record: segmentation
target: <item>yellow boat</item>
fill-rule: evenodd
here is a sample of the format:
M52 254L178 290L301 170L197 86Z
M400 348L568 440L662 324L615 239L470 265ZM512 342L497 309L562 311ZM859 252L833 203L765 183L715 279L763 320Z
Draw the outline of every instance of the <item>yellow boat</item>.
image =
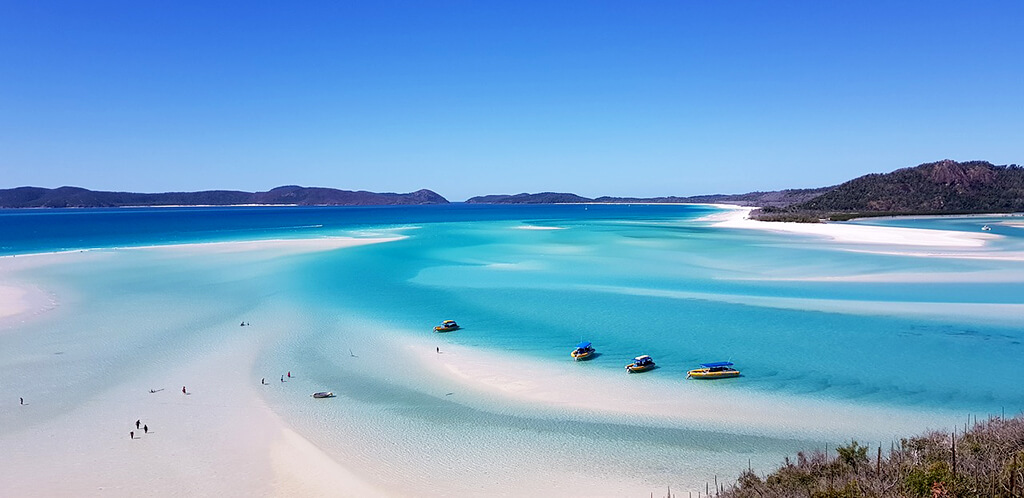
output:
M740 376L740 372L732 367L733 363L729 362L718 362L712 363L701 364L702 368L690 370L687 375L688 378L701 379L715 379L736 377Z
M595 352L595 350L589 341L585 341L578 344L576 348L571 352L571 356L577 361L590 359Z
M453 320L445 320L439 326L435 326L434 329L435 332L447 332L456 330L460 328L458 324Z
M625 368L629 373L633 373L642 372L653 369L655 366L653 359L648 355L644 355L634 358L633 363L626 365Z

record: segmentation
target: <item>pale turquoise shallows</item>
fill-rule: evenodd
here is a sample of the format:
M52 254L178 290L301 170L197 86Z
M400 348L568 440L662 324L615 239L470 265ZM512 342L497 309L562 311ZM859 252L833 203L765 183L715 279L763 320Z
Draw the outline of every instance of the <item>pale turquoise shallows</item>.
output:
M183 258L150 251L96 251L93 265L56 265L18 275L64 297L54 316L0 335L0 366L13 382L0 385L0 397L17 397L14 385L33 384L39 395L60 396L56 411L101 393L103 377L124 375L198 351L239 332L238 321L247 320L281 332L263 340L254 371L301 370L303 391L267 390L266 402L297 430L358 470L401 481L403 490L430 485L439 473L451 476L451 495L475 491L469 483L482 479L513 487L527 476L541 483L566 473L617 482L696 489L712 476L733 477L749 463L764 469L799 451L854 439L898 436L867 424L859 434L804 432L801 420L747 430L563 407L537 408L499 397L466 398L442 378L419 377L417 368L392 361L387 348L405 341L430 341L431 346L501 354L504 363L571 363L568 353L580 339L592 341L601 355L579 367L596 389L636 354L652 354L661 368L634 378L638 386L686 386L685 371L705 361L734 361L744 376L699 387L707 404L724 394L793 403L921 414L920 431L937 419L959 424L966 416L1019 412L1024 406L1024 262L1011 258L941 258L902 254L884 247L842 244L812 237L716 227L704 218L716 209L688 206L454 207L422 213L413 208L388 211L302 210L190 211L188 215L221 217L203 230L154 239L160 222L180 221L162 212L132 220L153 230L102 238L34 244L27 233L8 252L277 237L402 236L389 242L267 260L213 253ZM1024 248L1024 230L992 218L875 220L868 223L970 231L991 222L1000 238L985 253L1011 255ZM434 334L430 328L442 319L457 319L465 328L451 334ZM309 404L307 391L329 389L339 396L330 403ZM0 425L26 424L0 412ZM54 354L66 358L58 370L50 368ZM772 418L770 403L761 418Z

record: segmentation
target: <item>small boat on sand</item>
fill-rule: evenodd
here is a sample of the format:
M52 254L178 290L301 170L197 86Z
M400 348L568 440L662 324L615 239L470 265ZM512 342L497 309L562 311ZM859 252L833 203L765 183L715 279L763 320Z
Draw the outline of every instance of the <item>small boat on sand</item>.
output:
M460 328L458 324L453 320L444 320L439 326L435 326L434 329L435 332L447 332L456 330Z
M590 359L595 352L595 350L592 346L591 342L587 341L583 341L577 345L575 349L571 352L571 356L577 361L586 360Z
M729 362L717 362L701 364L701 368L690 370L687 375L688 378L701 379L715 379L736 377L740 376L740 371L732 368L733 363Z
M312 394L313 399L314 398L330 398L335 397L334 393L332 392L317 392Z
M649 355L643 355L635 358L634 359L633 363L626 365L625 368L628 373L632 373L643 372L655 368L655 363Z

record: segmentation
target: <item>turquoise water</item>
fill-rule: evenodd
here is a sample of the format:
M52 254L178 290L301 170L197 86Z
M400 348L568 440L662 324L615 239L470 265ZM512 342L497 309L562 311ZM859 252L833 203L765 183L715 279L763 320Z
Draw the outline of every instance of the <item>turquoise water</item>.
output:
M1021 282L984 283L822 282L760 280L766 273L777 278L915 271L920 272L976 271L998 267L1020 272L1021 263L970 262L843 252L809 243L798 247L778 246L780 235L737 233L679 223L562 220L548 223L564 230L521 230L518 222L425 225L403 241L319 257L302 271L310 275L307 298L326 297L330 304L369 315L386 308L389 322L416 331L441 317L456 317L467 327L451 340L478 347L507 350L548 360L563 359L567 348L583 337L599 345L604 357L599 368L618 369L636 354L652 354L663 367L677 372L704 361L731 360L742 366L747 378L727 388L778 391L846 398L875 403L892 403L996 412L1024 407L1024 362L1017 361L1022 351L1021 317L1010 314L1003 324L976 323L982 318L968 315L952 318L904 317L881 310L878 315L846 314L743 304L744 297L817 299L844 302L956 303L1021 303ZM950 375L954 370L997 364L1002 375L988 376ZM642 295L652 290L684 293L682 298ZM915 375L892 375L893 369L911 369Z
M273 208L0 212L0 233L6 253L267 238L404 236L384 243L272 259L222 254L179 255L149 251L91 251L89 265L52 265L15 275L56 292L62 299L54 318L0 333L0 367L11 376L0 396L17 396L12 385L34 384L38 396L60 396L55 413L101 394L98 379L122 376L159 364L170 364L238 332L240 318L281 332L266 337L254 371L296 370L309 390L331 389L345 402L308 406L308 393L267 393L267 402L304 435L315 434L327 451L360 469L407 481L405 490L430 485L438 471L452 476L452 495L483 474L508 487L530 474L543 483L553 469L615 481L692 485L694 476L735 475L750 460L764 468L797 451L846 440L802 433L799 419L786 432L762 428L736 431L662 420L517 405L514 401L445 396L452 384L423 378L415 366L387 360L386 347L406 340L497 353L510 362L566 363L572 346L582 339L593 341L601 355L580 368L583 378L623 375L622 366L635 355L652 354L660 368L636 378L637 385L685 386L685 371L701 362L731 360L743 371L743 377L700 387L705 392L871 410L901 410L929 415L1018 413L1024 406L1024 314L1024 262L1011 259L941 258L894 254L891 248L840 244L810 237L716 227L701 218L717 210L691 206L452 206L399 208ZM988 222L1002 238L991 243L984 254L1008 255L1024 248L1024 230L995 217L865 221L870 224L971 231ZM429 332L434 323L456 318L464 329L444 335ZM21 422L0 411L0 424L17 429ZM506 441L501 451L478 444L482 440Z

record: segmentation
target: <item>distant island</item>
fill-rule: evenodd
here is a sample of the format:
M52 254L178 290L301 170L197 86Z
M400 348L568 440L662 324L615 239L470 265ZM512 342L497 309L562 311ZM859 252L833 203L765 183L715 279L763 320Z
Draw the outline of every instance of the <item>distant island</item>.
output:
M742 194L716 194L681 197L671 196L649 198L604 196L590 199L573 193L552 192L484 195L467 199L468 204L560 204L583 203L722 203L753 207L752 218L767 221L817 222L875 216L1024 212L1024 168L1015 164L999 166L983 161L962 162L943 160L881 174L868 174L835 186L817 188L751 192ZM81 207L275 205L332 206L405 205L448 204L448 200L433 191L424 189L409 193L380 193L294 186L281 186L262 193L222 190L196 192L140 193L94 191L76 187L45 188L27 187L0 190L0 208L58 208Z
M60 208L182 206L276 205L329 206L402 205L448 204L448 200L433 191L425 189L410 193L380 193L294 186L282 186L263 192L251 192L220 190L195 192L139 193L95 191L76 187L63 187L52 189L33 187L23 187L0 190L0 208Z
M811 189L794 189L764 192L760 191L741 194L714 194L685 197L670 196L653 198L604 196L595 198L588 198L569 193L546 192L533 194L523 193L512 195L489 195L470 198L465 202L476 204L541 204L586 203L723 203L757 207L772 206L785 206L809 200L831 189L832 187Z
M960 162L944 160L881 174L868 174L835 186L806 189L795 189L737 194L718 194L683 197L633 198L623 197L608 197L588 198L569 193L544 192L536 194L490 195L471 198L467 203L520 204L563 203L721 203L757 207L750 216L763 221L817 222L875 216L1004 213L1024 211L1024 168L1015 164L999 166L983 161Z

